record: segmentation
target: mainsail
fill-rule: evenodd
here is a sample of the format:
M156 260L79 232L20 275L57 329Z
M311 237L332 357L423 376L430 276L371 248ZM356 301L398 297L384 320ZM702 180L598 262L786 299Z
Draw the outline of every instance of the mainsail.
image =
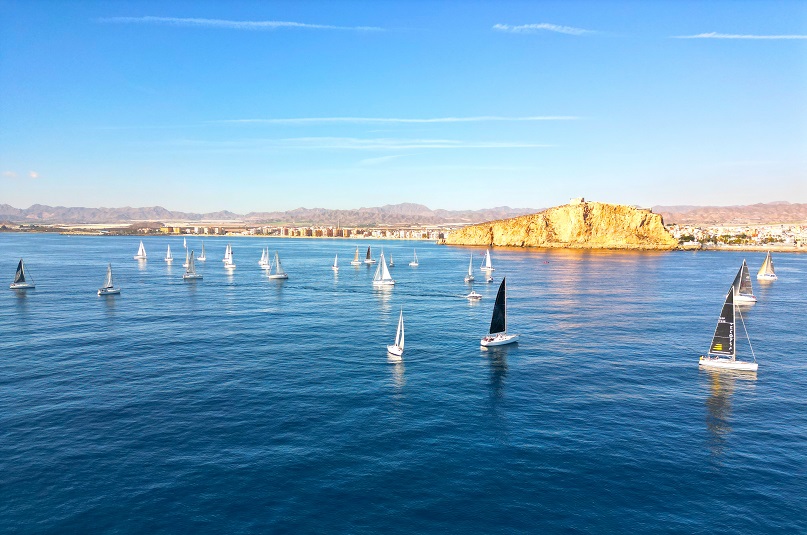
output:
M489 333L491 334L506 333L506 276L502 281L499 288L494 306Z
M367 249L365 261L369 261L372 260L371 255L371 249L369 245Z
M486 250L485 257L483 263L483 264L480 269L484 271L493 271L491 258L489 250Z
M280 262L278 253L276 250L275 257L275 274L278 275L284 275L286 274L282 267L282 266Z
M196 275L194 255L194 251L192 249L189 253L188 257L188 261L186 269L186 275Z
M718 320L712 342L709 351L710 354L729 356L735 358L735 334L734 299L734 288L732 287L728 292Z
M203 261L206 260L205 252L204 243L202 242L201 254L200 255L199 260Z
M388 269L385 260L383 251L381 252L379 264L373 278L373 283L384 282L394 282Z
M763 264L759 270L757 275L758 277L764 275L771 276L775 276L774 268L772 260L770 251L768 251L765 260Z
M404 326L402 310L401 311L399 321L396 334L395 345L399 347L402 351L404 348Z
M22 258L20 259L15 275L14 284L22 283L26 283L24 266Z
M732 285L734 292L738 295L744 295L753 296L753 290L749 270L745 260L744 259L742 265L735 278Z
M357 246L355 253L353 262L358 263L359 261L359 247Z
M134 258L140 259L144 259L147 257L143 242L141 239L139 246L139 248L137 254Z
M108 266L106 277L103 286L106 289L113 288L113 279L112 277L111 262Z

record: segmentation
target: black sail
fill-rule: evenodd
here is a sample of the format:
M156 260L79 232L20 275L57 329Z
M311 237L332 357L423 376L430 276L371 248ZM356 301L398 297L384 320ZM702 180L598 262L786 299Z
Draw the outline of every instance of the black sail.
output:
M732 285L735 293L739 295L753 295L752 285L749 270L745 260L744 259L742 265L735 278Z
M506 278L503 278L499 288L494 306L489 333L494 334L506 332Z
M709 353L713 354L731 356L735 356L735 328L734 307L733 298L735 289L731 288L728 293L719 318L717 324L710 348Z
M370 246L368 246L366 254L366 260L370 260L371 258L371 251Z
M25 278L23 260L22 262L22 258L19 262L16 272L15 276L14 283L22 283L26 282Z

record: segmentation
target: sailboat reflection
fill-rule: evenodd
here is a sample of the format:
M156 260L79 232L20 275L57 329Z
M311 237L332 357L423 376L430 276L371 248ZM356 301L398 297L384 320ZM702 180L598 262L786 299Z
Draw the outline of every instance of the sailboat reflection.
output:
M706 428L709 433L710 447L713 456L718 457L722 456L732 429L731 424L731 416L732 412L731 399L735 389L736 381L756 381L756 373L734 372L723 370L715 371L709 370L702 373L708 373L709 379L710 392L706 402L707 411L706 418Z
M507 361L506 356L508 347L496 351L492 351L489 359L490 376L491 394L494 399L502 399L504 396L505 381L507 373Z
M392 372L393 384L397 390L401 390L405 386L406 380L404 375L405 369L403 361L400 357L397 357L387 354L387 360L392 366Z

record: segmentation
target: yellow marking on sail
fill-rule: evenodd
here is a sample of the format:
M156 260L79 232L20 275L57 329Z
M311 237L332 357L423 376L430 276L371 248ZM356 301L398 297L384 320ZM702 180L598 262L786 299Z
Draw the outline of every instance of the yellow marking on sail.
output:
M719 343L714 345L713 349L718 351L722 351L722 343Z

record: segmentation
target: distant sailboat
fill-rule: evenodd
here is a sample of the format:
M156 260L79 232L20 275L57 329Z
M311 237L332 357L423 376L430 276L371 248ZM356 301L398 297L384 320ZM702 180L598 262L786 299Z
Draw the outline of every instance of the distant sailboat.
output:
M225 269L235 269L236 267L234 260L231 244L227 244L225 254L225 256L223 260Z
M390 254L388 266L390 267L394 267L394 263L392 255Z
M486 251L482 266L480 267L481 271L485 271L490 272L494 271L494 268L492 266L491 258L489 249Z
M189 259L189 255L190 251L186 248L186 255L185 260L183 264L183 267L187 268L188 267Z
M402 310L401 309L394 345L387 345L387 350L390 354L398 357L402 356L404 349L404 323Z
M376 264L376 260L374 260L371 256L371 249L369 245L366 253L366 257L364 261L365 264Z
M143 242L141 239L139 246L139 248L137 254L133 256L134 259L139 260L143 260L147 259L147 257Z
M334 260L333 264L331 267L333 271L338 272L339 269L338 264L338 254L336 254Z
M361 265L362 263L363 262L359 260L359 248L357 245L354 257L350 264L353 265Z
M412 260L409 264L410 267L418 267L419 265L418 258L416 252L417 251L413 249L414 256L413 261Z
M268 247L263 249L262 248L262 252L261 257L259 261L259 265L263 268L268 269L272 266L270 261Z
M471 290L471 292L464 297L472 301L476 301L481 300L483 296L475 291L472 285Z
M167 250L166 255L164 260L168 263L172 263L173 262L173 258L170 247L170 243L167 247Z
M487 283L491 283L494 280L489 271L485 278L485 282Z
M197 273L195 267L194 252L192 249L189 254L188 264L185 272L183 275L183 280L200 280L204 277L202 275Z
M778 278L774 271L774 266L772 260L770 251L768 251L765 259L762 265L757 274L757 279L763 281L773 281L778 279Z
M732 285L727 294L720 315L718 319L712 342L707 355L701 356L699 362L700 366L713 368L757 372L758 366L752 348L751 350L755 362L736 361L735 314L739 314L747 339L748 335L740 311L737 307L735 301L736 294Z
M391 286L395 284L395 282L392 278L387 267L384 257L383 250L380 256L380 261L373 279L372 285L377 286Z
M206 261L206 256L205 249L203 241L202 244L201 253L197 259L198 260L203 262Z
M481 346L486 347L504 345L517 342L518 335L507 333L506 289L506 278L503 278L499 288L494 306L492 317L490 325L489 334L481 339Z
M739 304L751 304L756 303L757 300L753 293L752 285L749 270L745 260L744 259L741 267L734 279L732 287L735 294L734 301Z
M288 274L284 271L280 262L278 252L276 251L274 259L274 264L271 268L275 271L270 270L268 278L273 279L288 279Z
M471 253L471 257L469 263L468 269L468 273L464 280L466 283L473 282L475 279L472 269L473 261L473 256Z
M107 272L104 283L102 287L98 289L97 293L99 296L120 294L121 291L120 288L115 288L113 282L111 263L108 266Z
M20 259L15 275L14 281L10 284L10 289L28 289L35 288L35 284L33 280L29 278L30 280L26 279L26 275L25 270L24 263L22 259Z
M183 247L187 249L187 244L186 239L187 238L183 237Z

